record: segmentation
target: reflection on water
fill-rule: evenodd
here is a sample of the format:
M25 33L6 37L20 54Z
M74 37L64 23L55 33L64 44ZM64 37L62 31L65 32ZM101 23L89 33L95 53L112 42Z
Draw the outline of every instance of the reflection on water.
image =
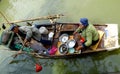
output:
M60 22L79 22L79 18L83 17L87 17L89 18L91 23L102 23L100 24L107 23L115 23L120 24L120 19L118 15L120 12L120 10L118 10L120 6L119 4L120 0L112 1L114 0L80 0L76 2L77 1L69 0L49 0L51 1L45 0L28 0L30 1L24 0L2 0L0 3L0 11L2 11L6 16L8 20L17 20L35 17L47 15L52 14L57 14L61 13L65 14L65 17L57 20ZM98 74L110 72L119 72L120 70L120 65L119 67L120 62L119 57L120 59L120 50L114 50L116 51L108 52L103 52L91 54L89 56L87 55L83 55L77 58L63 59L38 59L43 67L43 70L39 73L44 74ZM19 55L17 58L13 59L10 55L14 54L10 52L2 51L1 49L5 49L1 47L0 46L0 71L1 73L0 74L36 74L35 70L34 65L33 59L26 55ZM6 22L0 14L0 24L4 22ZM47 22L48 22L48 20L44 21Z

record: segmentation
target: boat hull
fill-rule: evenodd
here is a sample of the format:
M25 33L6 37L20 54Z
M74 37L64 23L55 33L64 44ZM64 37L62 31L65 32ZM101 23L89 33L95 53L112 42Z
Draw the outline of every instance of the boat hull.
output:
M104 51L108 51L118 49L120 47L118 41L118 28L117 30L118 26L117 28L118 25L114 24L103 24L105 25L94 24L95 28L98 30L102 31L103 33L102 37L101 37L100 41L95 49L91 49L95 47L90 47L86 49L87 50L80 52L82 53L69 53L69 52L66 54L61 54L59 50L59 44L57 43L61 42L59 40L60 35L66 33L71 36L75 30L76 30L79 25L79 23L56 23L54 24L41 24L36 27L39 28L42 26L46 27L49 31L50 32L54 32L55 36L54 34L52 45L56 46L58 49L54 55L43 54L35 53L36 52L32 53L34 52L30 53L25 53L27 52L23 51L23 54L30 54L37 58L46 58L44 59L49 58L67 58L74 57L78 57L82 55L92 53ZM110 30L114 30L110 28L113 27L117 29L114 29L115 35L113 34L114 35L110 35L105 38L106 35L105 30L107 28L109 32L113 32ZM107 42L106 40L110 38L113 38L115 44L113 46L113 43L110 47L110 44L108 48L107 43ZM49 46L45 46L47 47L51 47L51 45ZM12 49L9 51L13 51ZM9 45L8 47L10 47Z

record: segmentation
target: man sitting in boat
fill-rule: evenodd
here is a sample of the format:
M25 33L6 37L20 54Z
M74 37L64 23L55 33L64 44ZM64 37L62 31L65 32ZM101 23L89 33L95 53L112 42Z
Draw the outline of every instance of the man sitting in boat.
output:
M10 28L10 30L16 33L20 34L21 33L26 35L24 40L24 44L26 44L29 40L30 42L31 38L35 39L37 41L42 43L43 44L50 45L52 43L50 41L44 40L41 38L41 34L37 28L36 27L28 26L20 26L20 27L16 25L12 25Z
M91 24L90 25L87 18L81 18L80 21L80 25L79 26L73 34L75 35L76 33L80 33L80 34L84 39L85 41L80 45L75 49L78 50L79 50L90 46L96 44L99 40L99 34L95 27Z
M13 25L10 27L10 31L14 31L12 32L17 33L20 35L22 35L20 36L24 38L23 47L24 45L31 48L36 52L40 54L44 54L44 52L46 52L45 54L47 54L47 50L48 49L43 46L46 45L51 45L52 42L51 41L42 39L42 36L40 32L38 31L40 30L35 27L29 26L21 26ZM24 33L25 37L23 35Z
M38 29L34 27L28 26L23 26L19 27L19 26L13 24L10 28L10 30L16 33L21 34L21 33L26 35L24 40L24 44L26 44L28 40L29 42L31 38L33 38L38 41L41 39L41 35Z

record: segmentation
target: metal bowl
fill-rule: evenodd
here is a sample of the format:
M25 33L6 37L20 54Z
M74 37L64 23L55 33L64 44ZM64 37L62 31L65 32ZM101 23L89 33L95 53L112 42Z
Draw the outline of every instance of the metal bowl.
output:
M61 54L67 54L68 52L68 48L66 44L61 44L59 48L60 55Z
M59 37L59 41L63 43L67 42L69 38L68 34L63 34Z
M66 43L67 47L69 48L73 48L75 46L76 42L73 38L72 40L68 40Z

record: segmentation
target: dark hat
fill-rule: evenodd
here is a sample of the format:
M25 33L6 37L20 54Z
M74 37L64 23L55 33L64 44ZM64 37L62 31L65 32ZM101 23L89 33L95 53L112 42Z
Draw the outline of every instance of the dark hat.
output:
M12 31L16 26L17 25L12 25L14 24L11 25L9 30Z
M87 26L88 24L88 19L86 18L81 18L80 21L82 25Z

